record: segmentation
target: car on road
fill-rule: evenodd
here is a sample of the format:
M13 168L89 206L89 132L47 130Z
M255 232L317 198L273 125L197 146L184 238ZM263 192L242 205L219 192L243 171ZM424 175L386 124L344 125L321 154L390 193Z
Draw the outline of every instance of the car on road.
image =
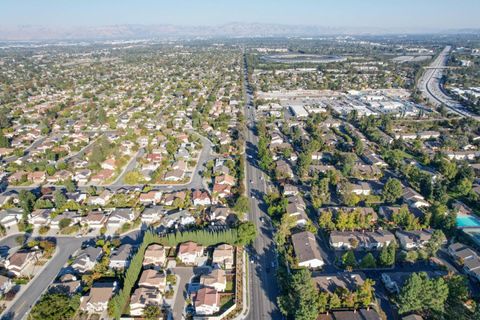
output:
M265 223L265 218L264 217L260 217L260 221L263 223Z

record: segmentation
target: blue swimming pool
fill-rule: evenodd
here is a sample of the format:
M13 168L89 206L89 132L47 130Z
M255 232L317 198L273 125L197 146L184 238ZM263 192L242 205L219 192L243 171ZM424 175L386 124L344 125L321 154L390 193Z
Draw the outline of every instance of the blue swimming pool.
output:
M468 227L480 227L480 219L474 216L468 215L461 215L456 217L456 223L457 227L461 228Z

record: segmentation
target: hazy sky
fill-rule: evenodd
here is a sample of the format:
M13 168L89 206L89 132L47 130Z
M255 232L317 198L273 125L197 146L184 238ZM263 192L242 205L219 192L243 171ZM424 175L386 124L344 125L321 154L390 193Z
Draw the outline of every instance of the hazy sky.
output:
M66 26L126 24L166 24L189 25L216 25L232 22L250 22L315 25L337 27L354 27L358 26L367 27L435 28L439 29L480 27L480 0L295 0L152 0L0 0L0 25L43 25Z

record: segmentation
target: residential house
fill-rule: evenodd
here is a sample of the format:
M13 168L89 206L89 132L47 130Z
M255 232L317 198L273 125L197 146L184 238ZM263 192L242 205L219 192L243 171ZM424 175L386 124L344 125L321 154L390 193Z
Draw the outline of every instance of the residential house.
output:
M226 185L234 186L235 184L235 178L232 176L228 174L224 174L222 175L216 176L215 179L214 183L217 184L223 185L228 184Z
M346 250L350 249L361 250L376 250L388 245L393 242L395 242L395 238L394 234L386 230L379 230L371 232L349 231L332 231L330 234L330 239L329 241L332 248L336 250Z
M207 191L195 190L192 194L192 199L194 206L207 206L211 204L211 200L209 195Z
M61 276L58 281L54 282L49 288L49 292L57 292L66 294L70 296L71 296L79 292L81 288L81 280L77 279L77 277L70 273L68 273Z
M220 310L220 296L218 292L213 288L204 287L200 289L195 293L193 295L193 302L195 309L196 315L212 315Z
M52 209L35 209L30 215L29 222L36 228L38 228L42 226L46 226L50 221L51 220L50 216L53 211Z
M87 215L82 217L81 220L81 224L90 228L98 230L102 228L108 220L108 216L103 212L98 210L93 210L95 211L90 211Z
M101 164L101 167L102 169L115 171L116 167L116 163L115 159L111 158L106 160Z
M415 208L425 207L429 207L430 205L424 198L424 197L410 187L406 187L408 188L404 188L403 199L404 202L411 206Z
M278 177L283 178L293 178L294 176L293 172L291 168L288 164L288 163L283 160L280 160L276 161L276 173Z
M154 269L146 269L142 271L140 278L138 282L138 286L148 288L156 289L163 293L165 291L167 283L166 275L163 271L159 271Z
M110 228L120 228L123 224L128 223L132 223L135 218L135 214L132 208L116 208L110 213L107 225Z
M467 160L472 161L476 159L476 158L480 156L480 152L476 151L448 151L447 153L446 151L446 156L451 160Z
M25 251L22 250L12 254L5 262L5 268L11 273L18 277L28 276L32 275L34 265L38 260L41 255L41 252L37 250L33 250Z
M4 209L0 211L0 224L4 226L7 230L13 227L16 227L18 222L22 219L23 213L23 209L19 208L11 208L9 209Z
M478 254L473 250L469 247L460 243L452 243L448 248L448 253L454 258L456 263L463 268L463 269L468 275L477 280L480 281L480 258Z
M105 206L111 198L113 195L110 191L105 189L105 190L101 192L98 196L90 196L92 197L88 198L87 203L90 205L101 206Z
M324 262L321 255L320 249L316 240L315 235L308 231L304 231L292 235L291 237L294 251L298 262L298 265L302 267L313 268L313 269L321 267L324 265Z
M155 204L159 203L162 197L162 192L160 191L153 191L153 190L146 193L141 193L139 196L139 202L145 205Z
M365 182L360 182L358 183L349 183L346 190L343 192L351 192L357 195L362 196L367 196L371 194L372 192L372 190L369 184Z
M165 173L164 178L165 181L170 181L177 182L183 179L185 175L185 171L179 169L175 169Z
M164 226L168 228L176 227L181 226L185 226L190 225L195 223L195 219L191 213L187 210L180 210L180 211L169 213L162 218L161 223Z
M204 247L194 242L190 241L186 242L179 245L178 250L177 257L182 263L190 265L194 265L196 262L197 258L202 256L204 252Z
M228 207L224 207L220 206L218 207L214 207L209 211L208 216L209 221L215 221L226 222L231 213L230 209Z
M166 249L162 245L154 244L150 244L146 249L144 254L143 265L144 266L153 266L158 267L160 268L164 266L166 262Z
M84 273L93 270L95 265L100 259L103 253L101 248L97 247L88 247L82 250L76 257L73 262L71 266L75 270L80 273Z
M130 302L130 316L143 316L144 314L145 307L149 305L154 305L161 306L162 302L162 295L159 290L152 288L138 287L134 292L131 297Z
M204 287L209 287L213 288L218 292L224 292L226 288L227 283L225 270L221 269L213 269L210 273L201 275L200 280L200 284Z
M213 197L216 199L223 199L229 197L231 194L231 186L227 184L214 184L212 192L213 192Z
M167 210L162 206L152 206L144 209L140 216L142 223L149 224L151 224L160 221L163 216L167 213Z
M88 295L81 297L80 310L90 313L103 313L107 311L108 305L109 300L113 297L116 286L116 282L97 282L93 284Z
M232 269L234 262L234 247L228 244L223 244L216 246L213 252L212 263L217 265L225 269Z
M383 319L377 311L371 308L370 309L350 310L336 311L332 311L326 314L320 314L316 320L381 320Z
M352 292L356 290L361 286L362 286L366 279L366 276L362 273L358 273L341 272L334 274L324 274L313 277L312 279L316 286L318 290L331 294L338 292L338 289L346 289Z
M33 183L36 184L40 184L46 181L46 173L42 171L35 171L33 172L29 172L27 176L27 179Z
M296 186L289 184L285 184L283 187L283 194L286 196L294 196L299 194L298 186L297 188Z
M434 231L433 229L427 229L423 230L415 230L409 231L403 230L399 230L395 233L401 247L406 250L417 249L423 248L427 244L431 238Z
M96 175L91 176L90 182L95 185L99 185L103 183L105 181L113 177L115 173L115 171L113 170L107 169L103 169L99 171L95 174Z
M133 248L131 244L125 244L123 245L122 245L111 254L110 260L109 267L113 269L124 269L128 267L130 262L130 259L132 255Z

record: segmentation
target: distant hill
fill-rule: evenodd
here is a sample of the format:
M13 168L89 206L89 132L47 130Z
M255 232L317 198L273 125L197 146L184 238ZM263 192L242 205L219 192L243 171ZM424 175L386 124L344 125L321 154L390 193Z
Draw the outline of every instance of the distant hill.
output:
M217 26L189 26L167 25L118 25L87 27L59 27L28 25L12 26L0 26L0 40L7 41L63 40L103 40L126 39L155 39L189 37L257 37L280 36L309 36L332 35L348 35L422 33L436 33L440 30L411 30L407 28L401 29L388 29L364 27L360 28L347 27L337 28L313 26L252 23L242 23L234 22ZM449 30L444 33L467 33L478 34L479 30L469 29L462 30Z

